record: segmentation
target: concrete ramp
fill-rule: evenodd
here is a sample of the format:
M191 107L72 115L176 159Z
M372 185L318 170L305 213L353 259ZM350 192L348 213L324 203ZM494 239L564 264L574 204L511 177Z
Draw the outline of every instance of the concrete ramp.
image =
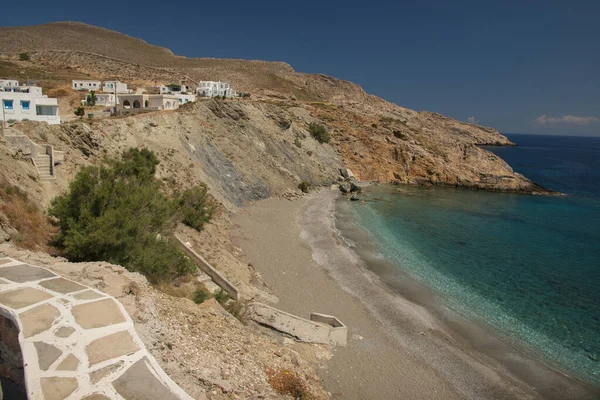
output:
M347 342L347 327L334 316L316 313L311 313L310 320L305 319L285 312L258 302L254 302L249 305L249 310L247 314L254 321L295 337L302 341L312 343L321 343L345 346Z

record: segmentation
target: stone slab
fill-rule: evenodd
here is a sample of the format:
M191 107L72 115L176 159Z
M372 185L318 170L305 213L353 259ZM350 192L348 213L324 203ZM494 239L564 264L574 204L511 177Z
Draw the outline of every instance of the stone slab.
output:
M32 266L25 264L21 264L19 265L0 268L0 276L14 282L22 283L26 282L35 281L56 276L55 274L45 269L38 267Z
M124 365L124 361L119 361L109 365L103 368L90 372L90 382L95 385L101 380L110 374L116 371Z
M143 358L131 366L126 372L113 382L113 386L119 395L126 399L131 400L159 399L164 400L178 400L177 396L171 392L171 390L160 381L156 377L150 369L147 358Z
M89 367L107 360L133 353L139 350L139 348L128 331L122 331L117 333L100 338L93 341L87 346L85 350L89 361Z
M41 386L43 395L45 400L63 400L76 390L78 386L77 379L75 378L49 377L41 378Z
M62 351L52 345L42 342L35 342L34 345L36 349L38 357L38 364L41 370L47 371L52 364L62 355Z
M74 331L75 333L75 329L71 327L62 326L55 331L55 335L60 338L68 338Z
M49 304L43 304L20 314L19 317L21 323L23 327L23 336L26 338L39 334L51 328L54 322L61 314L56 308Z
M65 294L73 292L80 291L86 288L85 286L79 284L63 278L58 278L41 282L40 285L45 288L56 292Z
M117 304L113 299L108 298L103 300L98 301L74 306L71 311L77 323L84 329L90 329L108 326L119 323L126 322L125 318Z
M0 293L0 305L4 305L13 309L20 309L40 302L52 298L52 295L36 289L30 288L23 288L7 292Z
M73 371L77 370L78 367L80 362L79 361L73 354L69 354L56 368L56 370L65 371Z
M96 394L92 394L83 398L82 400L111 400L110 398L102 394L94 393Z
M100 298L104 296L92 290L89 290L73 295L74 298L78 300L91 300Z

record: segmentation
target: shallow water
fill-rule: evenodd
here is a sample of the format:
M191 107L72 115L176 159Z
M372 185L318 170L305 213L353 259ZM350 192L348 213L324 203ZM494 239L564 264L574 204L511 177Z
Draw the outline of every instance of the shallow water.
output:
M600 201L587 173L587 161L578 160L578 169L586 176L580 177L572 169L570 174L577 181L586 183L578 186L577 195L549 197L491 193L445 188L431 188L376 186L367 189L368 197L381 199L363 204L341 201L339 205L340 218L349 218L368 231L372 243L358 243L356 246L369 247L373 256L387 258L405 273L439 293L448 307L471 319L480 321L498 331L501 336L514 340L598 386L600 382ZM536 158L531 152L549 153L543 143L530 143L527 147L508 149L514 153L499 154L506 159L518 159L519 150L528 153L529 169L537 162L538 183L566 193L571 185L548 185L550 181L560 182L549 170L564 170L551 163L574 165L574 160L553 161L546 154ZM545 174L551 178L539 180Z

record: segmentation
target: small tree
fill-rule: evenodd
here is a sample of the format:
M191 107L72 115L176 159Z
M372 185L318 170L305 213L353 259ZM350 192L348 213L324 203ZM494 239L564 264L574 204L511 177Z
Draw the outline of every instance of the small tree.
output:
M77 107L76 112L75 110L74 115L78 116L81 119L85 114L85 109L82 107Z
M323 125L314 122L309 124L309 132L311 133L312 137L316 139L319 143L328 143L330 139L330 136L326 129Z
M22 61L29 61L30 59L29 55L27 54L29 53L24 52L19 54L19 59Z
M87 105L90 106L95 106L97 99L97 97L94 90L93 89L87 97Z

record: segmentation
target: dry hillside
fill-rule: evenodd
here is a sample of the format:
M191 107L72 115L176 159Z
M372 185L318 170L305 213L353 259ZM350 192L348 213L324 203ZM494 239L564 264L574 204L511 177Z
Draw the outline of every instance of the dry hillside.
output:
M237 102L220 105L235 114L240 108L259 131L261 120L276 112L284 120L297 122L294 138L306 136L306 125L312 121L324 124L333 135L331 144L343 163L350 167L360 179L420 183L428 183L511 191L540 192L544 190L516 173L499 158L476 146L484 144L511 144L508 140L493 129L450 119L434 113L412 111L367 94L358 85L327 76L295 72L288 64L277 62L178 57L168 50L122 34L80 23L63 22L29 27L0 28L0 65L5 74L21 77L30 73L60 97L63 115L71 113L67 109L78 102L66 88L71 77L118 78L136 87L189 80L226 80L239 90L251 92L253 100L242 105ZM226 129L226 140L234 140L238 128L244 122L236 122ZM18 61L18 52L29 51L31 61ZM260 106L256 99L272 103L272 108ZM233 152L228 158L239 156Z

